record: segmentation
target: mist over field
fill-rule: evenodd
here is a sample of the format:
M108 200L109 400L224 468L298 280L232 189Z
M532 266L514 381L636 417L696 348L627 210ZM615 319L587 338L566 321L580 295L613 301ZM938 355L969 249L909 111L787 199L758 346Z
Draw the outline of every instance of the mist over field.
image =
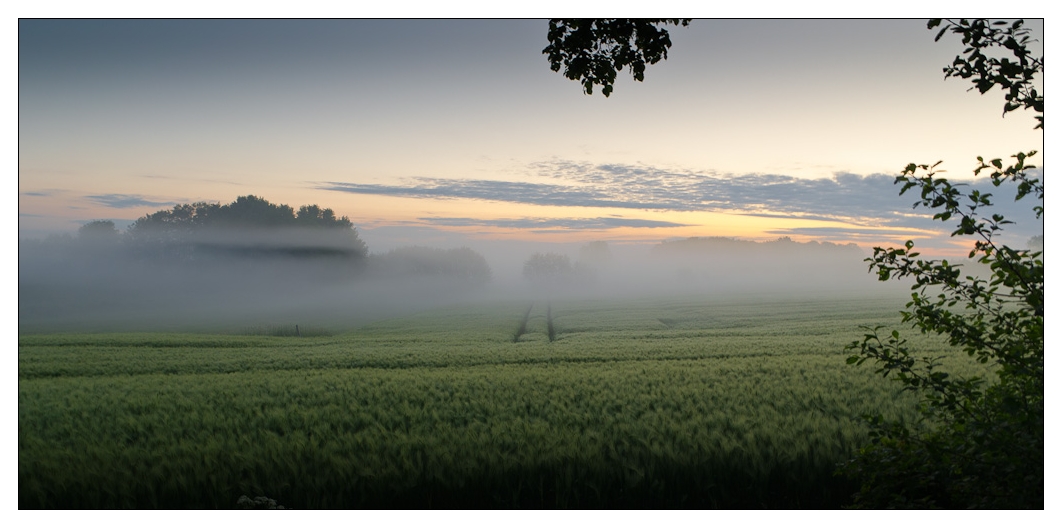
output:
M1044 257L1043 20L450 19L446 20L94 20L20 18L18 26L18 509L782 509L1044 509Z
M469 239L452 247L403 246L384 251L359 252L357 230L265 229L214 229L177 242L138 243L129 235L57 237L19 241L19 332L58 331L210 331L239 333L300 326L300 331L342 331L371 321L450 304L504 300L525 301L577 299L602 299L709 294L723 296L862 295L889 289L866 272L865 252L854 245L789 241L754 242L725 238L699 238L640 244L597 242L564 244L525 243ZM535 269L535 256L553 260L554 268Z

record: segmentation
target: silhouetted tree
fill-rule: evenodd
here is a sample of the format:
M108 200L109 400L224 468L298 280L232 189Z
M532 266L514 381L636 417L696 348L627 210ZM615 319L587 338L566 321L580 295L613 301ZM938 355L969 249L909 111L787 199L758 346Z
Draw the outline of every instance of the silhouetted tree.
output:
M262 198L249 195L240 197L230 204L225 205L203 202L176 205L171 210L162 210L142 217L132 224L126 234L131 245L143 254L186 260L205 253L256 256L334 256L361 259L367 256L368 250L348 217L337 218L331 209L323 209L316 205L301 206L297 216L292 206L274 204Z
M313 205L305 205L300 208L296 216L296 224L300 226L309 227L340 228L353 228L352 222L346 217L336 218L334 211L329 208L322 209L315 204Z
M602 85L602 94L607 97L611 94L618 71L628 66L635 81L643 81L646 66L667 58L667 51L671 46L670 33L663 27L670 24L685 26L689 24L689 19L555 19L550 21L548 35L549 44L542 52L547 55L553 72L563 70L564 77L581 82L585 94L592 94L594 85Z

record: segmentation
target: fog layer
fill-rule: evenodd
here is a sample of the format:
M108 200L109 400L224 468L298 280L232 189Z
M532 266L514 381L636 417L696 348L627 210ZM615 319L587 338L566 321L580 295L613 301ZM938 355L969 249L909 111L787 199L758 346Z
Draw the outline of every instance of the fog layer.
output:
M697 238L649 244L592 243L578 244L528 244L467 240L466 246L438 248L412 246L367 255L355 229L255 228L226 228L173 240L136 241L99 225L71 237L19 241L19 332L54 331L201 331L241 333L280 327L342 331L375 320L448 304L488 301L527 302L583 298L602 299L682 295L781 297L812 294L851 296L883 292L883 285L867 272L864 251L853 245L790 241L755 242L721 238Z

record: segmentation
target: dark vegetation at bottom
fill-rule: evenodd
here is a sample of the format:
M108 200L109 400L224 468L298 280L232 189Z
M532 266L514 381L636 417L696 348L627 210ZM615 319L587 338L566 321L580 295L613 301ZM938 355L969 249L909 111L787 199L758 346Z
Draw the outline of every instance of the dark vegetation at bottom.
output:
M238 481L255 480L253 475L213 473L205 482L184 481L179 474L124 487L121 493L87 480L43 495L25 492L20 478L19 509L113 509L117 508L206 509L228 509L265 508L261 504L248 505L247 494L265 498L288 509L448 509L452 508L643 509L678 508L701 509L833 509L849 504L856 487L826 466L814 474L790 472L791 468L780 466L766 475L751 475L736 464L723 474L698 467L659 464L648 476L600 462L583 465L557 464L516 468L475 478L449 478L443 475L409 480L377 480L370 477L341 478L326 465L307 467L278 485L241 487Z

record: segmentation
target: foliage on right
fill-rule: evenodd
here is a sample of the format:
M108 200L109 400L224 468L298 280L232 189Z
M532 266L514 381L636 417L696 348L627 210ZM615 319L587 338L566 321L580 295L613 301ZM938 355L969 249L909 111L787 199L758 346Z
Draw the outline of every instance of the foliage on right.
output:
M916 424L891 423L872 416L871 443L841 470L862 484L855 503L858 507L1044 508L1044 278L1042 251L1008 248L997 236L1009 220L986 211L993 203L992 194L969 190L939 177L938 163L931 165L909 164L895 182L902 185L901 194L917 189L920 197L914 205L934 210L934 220L959 222L951 235L975 238L969 257L989 267L988 278L964 274L961 266L944 260L922 260L910 240L901 248L875 248L869 267L882 281L900 278L914 279L911 298L902 314L903 321L922 332L946 336L951 344L991 368L988 376L964 378L941 370L943 357L915 357L898 331L876 327L848 347L857 353L847 359L850 364L875 363L878 373L896 380L920 396L920 420ZM946 21L930 20L928 28L941 27L937 40L948 32L960 35L966 48L945 71L945 76L970 79L982 95L997 86L1005 93L1004 114L1022 108L1036 111L1037 129L1043 129L1043 95L1035 89L1035 77L1043 75L1043 58L1029 52L1030 34L1023 22ZM1013 186L1016 201L1031 197L1036 218L1043 219L1043 184L1026 162L1036 151L1015 154L1007 167L1001 159L986 161L980 157L975 176L987 171L995 187Z

